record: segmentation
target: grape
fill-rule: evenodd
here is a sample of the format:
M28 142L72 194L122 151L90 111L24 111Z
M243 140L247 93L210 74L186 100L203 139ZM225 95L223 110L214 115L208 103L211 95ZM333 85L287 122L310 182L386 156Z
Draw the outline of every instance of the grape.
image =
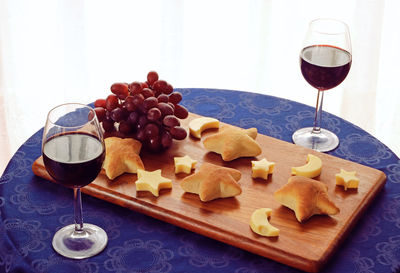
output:
M153 89L154 95L154 96L158 98L162 93L160 91L154 90Z
M134 101L135 100L133 96L128 96L123 103L123 106L130 112L131 112L135 111L137 107Z
M122 108L116 108L111 111L111 119L115 121L115 122L119 122L124 119L124 114Z
M133 94L133 99L132 99L134 104L138 107L143 104L144 98L145 97L141 94L135 94L134 96Z
M155 71L150 71L147 75L147 80L150 85L154 85L152 84L157 81L159 77L157 72Z
M150 150L156 152L160 150L161 148L161 142L160 137L158 134L157 136L153 136L148 139L147 146Z
M162 103L158 103L157 107L160 109L163 116L170 115L172 115L174 112L174 110L169 104L161 102Z
M152 97L154 96L154 92L149 88L143 88L142 93L142 95L146 98Z
M139 106L136 111L141 114L147 114L147 110L149 110L145 108L143 104Z
M111 87L111 92L118 96L118 98L123 99L125 99L129 94L129 89L128 84L124 83L113 83Z
M136 112L131 112L128 117L128 120L131 125L134 125L138 123L139 119L139 114Z
M111 117L111 111L107 111L106 109L106 113L105 120L114 122Z
M139 124L141 128L145 128L144 127L148 122L147 117L145 115L141 115L138 120L138 124Z
M171 94L173 91L173 86L171 84L167 83L166 87L164 89L164 93L167 94Z
M161 102L168 103L169 99L169 97L165 94L159 94L161 95L157 96L157 99L159 103Z
M182 140L186 138L187 134L186 130L183 127L177 126L170 128L170 133L172 137L173 138L177 140Z
M94 110L96 114L97 118L100 121L98 122L102 122L105 119L106 115L106 110L102 107L96 107ZM91 111L90 113L92 113Z
M180 122L179 121L174 115L168 115L164 117L163 121L163 125L168 126L166 127L171 127L171 128L176 126L180 126Z
M132 132L133 130L133 128L129 122L125 120L122 120L119 124L119 132L120 132L124 134L128 134Z
M157 108L153 107L154 108L149 109L147 113L147 118L149 121L153 121L154 122L160 119L161 115L162 115L161 111Z
M111 111L119 106L119 102L118 98L115 94L111 94L107 97L105 105L107 110L110 111Z
M164 131L162 134L161 140L161 144L163 148L169 148L172 144L172 139L171 135L168 131Z
M175 116L181 119L184 119L188 117L188 111L184 106L177 104L175 105L174 114Z
M135 135L135 138L141 142L143 143L145 139L145 130L141 128L139 129L138 129Z
M97 99L94 103L94 107L101 107L106 108L106 100L104 99Z
M152 123L148 123L148 125L147 123L144 129L145 131L145 135L148 137L154 137L159 135L159 128L156 124Z
M142 89L145 88L149 88L149 85L145 82L143 82L141 83Z
M143 88L142 87L141 83L136 81L134 82L132 82L129 87L130 87L130 91L132 95L136 94L140 94Z
M167 87L167 82L163 80L156 80L158 81L154 82L153 86L153 90L163 93L164 93L164 92Z
M143 102L143 105L145 109L149 109L154 107L157 106L158 102L156 98L154 97L150 97L146 98Z
M170 105L173 110L175 109L175 105L173 103L169 102L168 101L168 105Z
M103 129L107 132L111 132L115 130L114 123L113 121L108 120L104 120L102 123Z
M182 94L179 92L174 92L170 94L168 98L169 102L173 103L174 104L178 104L182 99Z

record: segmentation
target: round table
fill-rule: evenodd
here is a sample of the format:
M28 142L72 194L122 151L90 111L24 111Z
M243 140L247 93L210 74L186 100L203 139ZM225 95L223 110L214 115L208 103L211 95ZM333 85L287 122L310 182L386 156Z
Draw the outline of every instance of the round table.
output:
M273 272L298 272L298 270L155 219L87 195L83 195L83 209L84 221L99 225L105 229L109 237L108 245L102 253L92 258L81 260L71 260L56 254L51 245L52 236L59 228L73 222L73 213L72 190L45 181L32 173L31 166L34 160L41 155L41 129L21 146L12 158L0 180L0 272L69 272L80 273L115 272L233 272L240 273ZM342 244L322 271L327 272L393 272L400 267L400 162L398 157L378 140L358 127L334 115L324 112L323 127L336 133L341 141L339 147L330 153L335 156L369 166L382 171L387 175L387 181L384 188L351 232L351 236ZM253 93L225 90L190 88L192 89L178 89L183 95L182 104L188 108L190 112L217 118L221 121L245 128L256 127L260 133L286 141L291 142L291 135L295 130L313 124L314 108L285 99Z

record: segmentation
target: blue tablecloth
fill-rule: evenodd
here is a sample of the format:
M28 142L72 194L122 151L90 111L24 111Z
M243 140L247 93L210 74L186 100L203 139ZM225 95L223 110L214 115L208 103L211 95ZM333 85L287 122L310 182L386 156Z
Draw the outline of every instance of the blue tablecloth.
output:
M81 260L72 260L64 258L55 253L51 246L52 236L60 227L73 223L72 190L43 180L32 173L31 166L33 162L41 153L41 129L23 144L12 158L0 180L0 272L67 272L71 273L124 272L210 272L227 272L246 273L269 272L299 272L297 270L262 257L191 232L87 195L83 195L83 205L84 221L99 225L105 229L109 237L109 244L102 253L92 258ZM391 272L400 267L400 163L399 158L378 140L356 126L338 117L325 113L323 120L323 126L337 134L340 139L340 146L330 154L382 170L387 176L387 182L383 190L356 225L349 236L322 271L327 272ZM184 98L182 103L192 112L217 118L222 121L242 127L257 127L260 133L290 142L292 133L299 128L312 125L314 109L308 106L291 101L269 96L244 92L209 89L180 89Z

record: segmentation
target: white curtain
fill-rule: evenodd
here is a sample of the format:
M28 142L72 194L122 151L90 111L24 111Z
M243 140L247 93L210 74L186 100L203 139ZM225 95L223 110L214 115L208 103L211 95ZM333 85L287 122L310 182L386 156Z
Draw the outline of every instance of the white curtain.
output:
M400 19L398 15L400 4L395 0L338 0L332 1L310 0L295 1L283 0L205 0L199 1L185 0L112 0L0 0L0 135L3 139L1 152L13 153L27 138L44 125L46 113L54 105L69 101L88 103L108 95L112 82L144 80L148 71L155 70L175 87L198 87L243 90L283 97L314 106L317 92L305 82L300 73L298 56L308 22L316 17L331 17L346 21L350 28L353 48L353 64L349 75L342 85L325 93L324 110L331 112L367 130L400 155L400 144L395 140L400 134L400 91L397 81L400 76Z

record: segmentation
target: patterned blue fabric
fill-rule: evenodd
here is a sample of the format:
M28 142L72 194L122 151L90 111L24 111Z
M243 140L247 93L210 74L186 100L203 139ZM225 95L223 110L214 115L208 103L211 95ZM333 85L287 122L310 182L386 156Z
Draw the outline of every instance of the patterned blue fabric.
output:
M72 260L64 258L55 253L51 245L52 236L57 230L73 221L72 190L46 181L35 176L31 170L32 163L41 154L42 129L25 142L12 158L0 180L0 272L72 272L76 273L125 272L156 272L160 273L175 272L224 272L247 273L270 272L299 272L297 270L262 257L191 232L87 195L83 195L84 221L99 225L105 229L109 237L108 247L100 254L92 258L81 260ZM351 232L351 236L344 242L322 271L327 272L355 272L360 273L391 272L400 266L400 159L379 141L361 129L335 116L326 113L323 117L323 126L337 134L340 139L340 146L330 154L382 170L387 176L387 184ZM209 89L180 89L184 98L183 103L191 112L215 117L224 122L243 127L257 127L259 132L291 143L291 135L295 130L312 124L314 112L313 108L291 101L269 96L243 92Z

